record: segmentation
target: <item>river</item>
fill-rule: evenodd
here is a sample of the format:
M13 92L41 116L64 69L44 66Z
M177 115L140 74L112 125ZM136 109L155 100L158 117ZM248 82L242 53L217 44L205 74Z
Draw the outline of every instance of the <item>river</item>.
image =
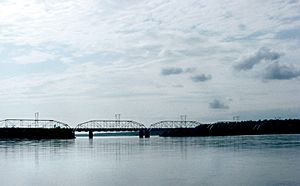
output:
M172 138L152 137L148 139L140 139L136 137L96 137L92 139L85 137L78 137L73 140L0 140L0 185L10 186L21 185L29 186L70 185L76 186L91 185L99 185L108 186L112 185L133 186L157 186L162 185L166 186L211 185L300 185L300 135L264 135L260 136L243 136Z

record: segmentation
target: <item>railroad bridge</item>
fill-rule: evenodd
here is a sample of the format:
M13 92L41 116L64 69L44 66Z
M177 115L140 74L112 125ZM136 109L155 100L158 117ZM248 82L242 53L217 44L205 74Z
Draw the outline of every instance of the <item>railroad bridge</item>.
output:
M7 119L3 120L0 120L0 128L48 128L46 129L55 128L71 128L69 125L59 121L53 120L44 120L26 119Z
M69 125L59 121L53 120L24 119L6 119L4 120L0 120L0 138L22 138L45 139L52 139L56 138L58 139L62 138L64 139L75 138L75 132L85 131L89 133L89 137L93 139L93 132L125 131L138 131L140 139L144 137L149 138L151 134L160 134L167 131L174 130L181 130L194 128L202 123L195 121L160 121L156 123L151 124L150 127L147 127L143 124L135 121L129 120L92 120L88 121L78 124L75 128L71 128Z
M139 136L142 137L144 136L144 132L145 132L147 128L142 124L134 121L128 120L89 120L91 121L84 122L77 125L74 130L75 131L81 132L82 131L89 132L89 138L93 138L93 132L100 132L107 131L105 132L112 131L139 131Z
M75 135L73 129L68 125L62 122L54 120L46 120L24 119L6 119L0 121L0 138L17 138L40 139L70 139L75 138Z
M89 137L93 139L93 132L114 131L139 131L139 137L142 138L144 137L149 138L151 133L154 134L158 134L166 131L180 129L194 128L199 125L202 124L196 121L170 121L172 120L164 121L160 121L156 123L150 125L149 129L143 124L135 121L129 120L91 120L86 122L78 124L74 129L74 131L82 132L81 131L89 132Z

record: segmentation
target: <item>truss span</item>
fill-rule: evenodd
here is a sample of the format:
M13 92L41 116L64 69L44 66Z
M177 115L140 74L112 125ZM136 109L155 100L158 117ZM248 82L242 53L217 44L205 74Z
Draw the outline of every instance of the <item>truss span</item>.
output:
M100 130L135 130L146 129L146 127L142 124L134 121L128 120L93 120L78 124L75 128L76 131L84 131L95 130L93 131Z
M194 128L200 125L202 123L200 123L196 121L160 121L156 123L150 125L150 129L167 129L184 128Z
M70 126L62 122L53 120L43 120L25 119L6 119L0 121L0 128L43 128L47 129L60 128L70 128Z

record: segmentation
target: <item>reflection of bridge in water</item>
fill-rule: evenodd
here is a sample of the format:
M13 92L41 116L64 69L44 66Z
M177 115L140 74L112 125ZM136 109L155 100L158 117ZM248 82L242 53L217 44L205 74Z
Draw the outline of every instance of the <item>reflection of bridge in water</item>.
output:
M93 132L98 132L119 131L138 131L139 133L139 137L142 138L144 137L149 138L151 133L158 134L166 131L190 128L194 128L199 125L202 124L196 121L161 121L150 125L148 129L144 124L129 120L91 120L77 125L74 130L75 131L81 132L82 131L89 132L89 137L93 139Z

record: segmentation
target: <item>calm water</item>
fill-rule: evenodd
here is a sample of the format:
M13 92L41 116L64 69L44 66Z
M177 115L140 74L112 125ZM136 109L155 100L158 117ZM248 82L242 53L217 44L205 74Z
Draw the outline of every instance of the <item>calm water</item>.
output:
M300 185L300 135L270 135L268 136L246 136L224 137L182 138L165 138L153 137L149 139L140 139L136 137L97 137L90 141L87 137L81 137L74 140L48 140L36 141L28 140L22 141L0 140L0 185L109 185L149 185L153 186L160 185L275 185Z

